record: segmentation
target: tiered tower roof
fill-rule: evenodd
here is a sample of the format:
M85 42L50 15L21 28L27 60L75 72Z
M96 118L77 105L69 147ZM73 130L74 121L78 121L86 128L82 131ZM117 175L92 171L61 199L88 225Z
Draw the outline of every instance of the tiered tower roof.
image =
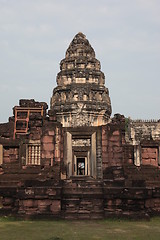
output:
M73 39L68 48L66 52L65 58L60 62L60 71L57 75L57 87L53 91L53 95L51 99L51 112L56 113L58 121L59 121L65 126L97 126L102 125L107 123L109 118L111 114L111 106L108 89L104 86L105 80L104 74L101 70L100 62L96 59L94 50L90 44L86 37L83 33L78 33Z

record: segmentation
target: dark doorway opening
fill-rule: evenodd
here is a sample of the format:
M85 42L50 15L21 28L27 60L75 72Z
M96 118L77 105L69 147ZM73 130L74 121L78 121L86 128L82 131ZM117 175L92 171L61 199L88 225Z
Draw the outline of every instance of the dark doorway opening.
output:
M83 157L78 157L77 160L77 175L85 175L85 158Z

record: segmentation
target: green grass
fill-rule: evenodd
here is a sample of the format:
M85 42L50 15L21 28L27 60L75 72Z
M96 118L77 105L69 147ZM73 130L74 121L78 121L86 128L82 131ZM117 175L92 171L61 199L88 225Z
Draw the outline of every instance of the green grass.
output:
M143 240L141 239L150 240L156 240L160 239L160 218L154 218L149 221L136 221L118 220L114 220L84 221L62 221L64 220L57 221L53 220L47 221L42 220L32 221L24 221L16 220L9 218L0 218L0 239L7 240L69 240L106 240Z

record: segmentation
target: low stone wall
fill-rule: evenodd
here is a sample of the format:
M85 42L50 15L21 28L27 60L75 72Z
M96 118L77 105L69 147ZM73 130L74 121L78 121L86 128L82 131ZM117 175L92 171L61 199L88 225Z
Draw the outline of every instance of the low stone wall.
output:
M105 218L112 217L139 218L148 218L151 216L160 215L160 187L155 188L137 187L107 187L103 184L100 186L92 184L92 188L89 189L74 183L75 187L67 185L67 187L61 186L45 186L10 188L0 188L1 201L4 207L0 209L0 214L5 215L12 215L25 218L38 217L67 218L70 219L84 219Z
M1 201L3 206L4 207L0 209L0 214L5 215L12 215L26 218L31 217L46 216L44 217L50 216L54 218L60 218L61 216L61 187L48 187L42 186L44 187L37 187L15 188L10 189L12 188L5 189L5 192L1 187L0 191L1 197L3 194L3 197Z
M139 218L148 218L152 216L159 215L160 215L160 188L142 188L138 187L136 188L104 188L104 212L105 218L110 217L114 217Z

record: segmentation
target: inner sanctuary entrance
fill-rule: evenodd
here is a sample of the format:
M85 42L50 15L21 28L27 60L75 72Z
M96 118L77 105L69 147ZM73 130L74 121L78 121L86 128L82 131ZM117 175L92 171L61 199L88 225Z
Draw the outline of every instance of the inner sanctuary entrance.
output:
M84 157L79 158L81 157L77 157L76 160L74 167L75 168L75 172L77 176L83 176L88 175L88 165L86 160L88 159Z
M83 132L82 134L82 131L74 132L70 131L66 131L64 139L65 143L64 145L65 147L64 151L65 155L65 161L66 171L67 169L66 177L68 178L72 176L90 176L94 178L96 178L97 173L96 166L96 132Z

